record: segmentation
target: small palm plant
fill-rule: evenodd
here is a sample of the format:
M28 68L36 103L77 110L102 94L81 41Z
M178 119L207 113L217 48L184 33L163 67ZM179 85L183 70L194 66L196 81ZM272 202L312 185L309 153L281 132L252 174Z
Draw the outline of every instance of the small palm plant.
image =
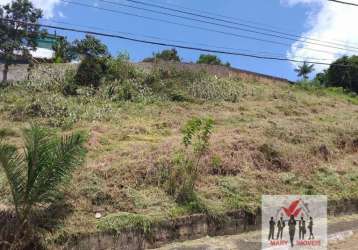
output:
M314 66L313 64L309 64L306 62L305 61L302 65L298 66L299 67L295 69L295 73L296 72L298 77L303 77L304 80L306 80L308 79L308 75L314 71L315 69L314 70Z
M83 162L84 150L82 137L78 134L71 135L60 138L51 134L43 128L36 126L32 126L28 129L24 130L24 148L23 152L19 152L16 147L0 141L0 165L6 176L10 188L15 209L16 217L19 223L13 242L11 244L11 249L19 249L24 247L24 244L28 244L33 238L31 223L31 217L37 205L49 204L53 202L59 192L60 188L71 175L72 171Z

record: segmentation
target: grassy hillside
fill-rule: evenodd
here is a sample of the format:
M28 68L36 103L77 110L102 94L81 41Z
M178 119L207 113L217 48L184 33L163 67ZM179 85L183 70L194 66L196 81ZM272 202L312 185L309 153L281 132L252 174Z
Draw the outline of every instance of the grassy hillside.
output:
M327 89L305 86L290 86L278 83L248 82L235 78L218 78L202 73L155 69L149 72L143 72L130 68L134 71L120 80L108 80L97 90L83 87L77 88L77 95L64 95L64 87L71 83L71 73L62 81L20 83L0 90L0 136L21 147L21 129L33 122L38 122L59 133L66 133L80 130L88 137L86 163L82 168L77 169L68 187L59 199L59 203L53 213L61 218L55 229L48 234L48 240L63 243L68 236L83 232L114 230L118 231L125 227L139 227L145 230L155 221L201 212L217 215L226 211L241 209L252 210L259 206L261 194L327 194L331 200L358 198L358 98L344 93L339 89ZM163 179L174 165L177 152L183 149L181 128L191 117L210 117L215 121L208 151L198 165L200 173L196 186L197 201L189 204L180 204L168 193L163 185ZM0 171L0 207L10 207L9 190ZM95 212L100 212L103 217L95 220Z

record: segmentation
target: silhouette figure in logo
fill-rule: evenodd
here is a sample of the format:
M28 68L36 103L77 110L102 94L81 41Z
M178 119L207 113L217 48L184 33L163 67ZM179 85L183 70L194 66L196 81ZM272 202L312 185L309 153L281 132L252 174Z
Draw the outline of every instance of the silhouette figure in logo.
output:
M309 224L308 223L308 228L310 232L310 234L309 239L311 239L309 240L314 239L313 230L313 221L312 217L310 217Z
M279 239L279 237L282 241L283 230L285 226L285 223L282 216L279 221L277 223L278 232L277 233L277 239Z
M304 240L304 239L306 232L306 222L302 216L301 219L299 222L299 238L300 240Z
M272 239L273 241L274 237L275 225L276 224L273 217L272 216L269 222L269 233L268 240Z
M291 215L289 220L288 223L289 233L291 245L291 247L295 246L293 244L295 233L296 225L296 221L294 217L294 215Z

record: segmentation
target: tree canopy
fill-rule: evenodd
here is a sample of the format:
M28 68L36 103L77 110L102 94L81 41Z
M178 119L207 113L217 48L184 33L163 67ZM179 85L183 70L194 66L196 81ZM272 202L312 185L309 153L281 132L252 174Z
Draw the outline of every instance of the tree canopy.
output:
M325 80L325 85L335 87L342 87L345 89L358 93L358 56L353 56L349 57L347 56L343 56L331 64L331 65L325 74L326 75Z
M230 65L228 62L225 64L223 64L223 63L219 57L215 55L207 54L201 54L199 58L196 63L199 64L219 65L231 66Z
M74 47L66 38L60 38L62 39L58 39L56 43L53 45L52 49L54 50L55 54L55 56L54 61L57 63L64 63L69 62L76 58L76 51Z
M80 40L75 40L73 44L75 48L75 50L78 54L83 56L87 58L92 58L105 57L109 56L109 54L107 46L100 41L100 40L95 37L91 35L87 34L84 39Z
M163 51L156 53L153 54L153 57L146 58L142 61L147 62L152 62L156 60L170 61L173 62L180 62L181 60L176 49L174 48L170 49L164 50Z
M32 3L28 0L16 0L2 7L0 6L0 28L0 46L1 56L5 63L2 82L8 81L7 80L8 67L13 63L17 56L21 55L27 58L31 58L30 50L36 50L37 43L37 39L45 34L45 32L40 30L39 26L37 25L38 21L42 16L42 11L33 7ZM24 24L10 20L16 20L32 24ZM2 20L7 19L9 20Z

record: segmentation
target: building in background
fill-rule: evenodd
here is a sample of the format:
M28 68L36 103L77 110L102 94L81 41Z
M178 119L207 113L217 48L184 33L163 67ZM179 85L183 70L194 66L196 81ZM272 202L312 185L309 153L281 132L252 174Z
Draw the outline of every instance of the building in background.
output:
M38 39L37 42L38 45L36 50L35 51L31 51L31 55L36 59L41 59L50 60L54 58L55 53L53 49L53 47L60 39L64 39L63 38L62 36L58 36L55 34L47 34L45 37L41 38Z

